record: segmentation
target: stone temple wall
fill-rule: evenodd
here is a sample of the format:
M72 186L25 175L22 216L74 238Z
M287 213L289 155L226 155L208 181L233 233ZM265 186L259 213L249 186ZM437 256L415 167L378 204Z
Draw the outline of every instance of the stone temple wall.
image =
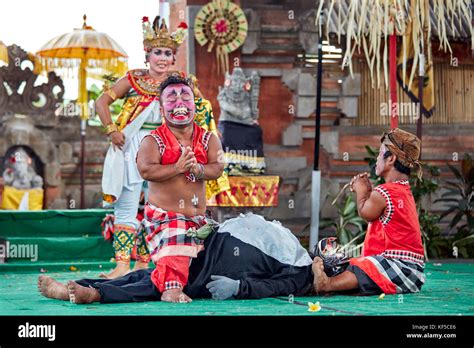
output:
M48 81L41 84L37 82L38 76L33 71L33 63L26 52L18 46L14 45L8 47L10 65L0 67L0 172L3 172L4 157L8 150L19 145L29 147L38 157L44 165L43 176L45 194L44 203L44 209L76 209L80 207L80 158L81 154L80 129L80 118L78 114L65 112L66 108L62 107L63 101L64 87L61 79L53 73L48 74ZM99 207L101 203L101 191L100 187L102 166L108 144L107 139L98 127L87 127L85 154L85 208ZM0 194L3 189L3 182L0 182Z
M311 197L311 176L315 138L316 66L314 60L318 39L315 26L315 2L303 0L291 0L283 2L275 0L235 0L243 9L249 24L246 40L241 48L229 55L229 61L241 67L247 76L256 70L261 77L260 94L258 107L260 111L259 122L263 130L264 149L268 174L279 175L281 182L278 207L261 209L261 213L270 218L282 220L297 234L307 234L310 219ZM322 176L321 196L323 217L335 217L338 211L329 203L355 173L368 170L365 145L378 146L380 134L390 126L358 126L357 121L365 115L360 113L363 98L367 99L363 84L367 77L363 71L355 70L352 79L347 69L342 70L340 62L324 64L322 82L320 168ZM218 86L224 84L224 75L217 74L215 54L207 52L207 46L201 47L193 38L194 17L207 0L184 0L176 4L177 11L172 10L171 23L177 25L183 18L172 15L184 9L190 30L186 57L179 57L181 64L198 77L203 93L213 104L216 121L219 117L217 97ZM458 124L423 125L423 160L440 167L443 181L452 176L446 163L457 164L452 161L453 153L473 153L474 131L473 124ZM435 106L441 110L451 101L440 98ZM401 123L400 127L416 133L416 127ZM381 107L374 100L370 100L375 108ZM469 55L464 55L467 61L474 64ZM239 213L239 209L233 209L233 214ZM457 115L443 115L451 118ZM456 93L466 93L459 89ZM331 44L338 40L332 38Z

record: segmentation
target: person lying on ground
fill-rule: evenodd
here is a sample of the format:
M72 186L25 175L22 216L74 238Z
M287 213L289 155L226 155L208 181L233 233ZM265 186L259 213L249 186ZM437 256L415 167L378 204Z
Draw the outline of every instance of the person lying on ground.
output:
M261 216L250 213L224 222L204 239L204 247L191 262L188 281L183 290L183 295L193 298L210 298L221 300L230 298L241 299L256 299L275 296L302 295L311 292L313 280L312 259L293 234L277 222L268 222ZM99 279L85 279L61 283L45 275L41 275L38 280L38 287L42 295L51 298L70 301L79 304L96 302L105 303L156 301L162 300L162 294L153 280L153 270L146 269L133 272L115 280ZM172 302L190 302L187 298L181 297ZM197 234L203 229L198 229L197 232L188 232Z

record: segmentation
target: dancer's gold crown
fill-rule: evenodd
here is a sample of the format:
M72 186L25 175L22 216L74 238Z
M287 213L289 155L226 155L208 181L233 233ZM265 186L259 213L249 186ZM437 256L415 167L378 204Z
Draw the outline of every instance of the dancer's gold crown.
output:
M149 21L148 17L142 17L143 39L144 49L149 52L152 48L159 47L166 47L172 49L174 53L179 46L183 43L187 32L187 27L186 23L182 22L179 25L176 31L172 33L170 33L164 19L161 20L161 25L159 24L160 20L160 16L156 16L152 25Z

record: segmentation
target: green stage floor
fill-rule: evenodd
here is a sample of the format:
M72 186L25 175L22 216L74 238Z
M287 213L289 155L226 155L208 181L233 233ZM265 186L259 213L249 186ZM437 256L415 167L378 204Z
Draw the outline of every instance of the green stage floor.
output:
M46 270L47 274L61 281L97 277L99 273L115 266L109 261L113 254L113 249L110 242L104 242L100 227L103 217L111 211L91 209L87 210L54 210L31 212L0 211L0 237L13 246L35 246L34 255L10 256L7 263L0 264L0 315L183 315L236 315L385 315L474 315L474 263L435 263L426 264L427 282L419 294L385 296L385 298L338 295L333 296L297 298L291 303L288 298L272 298L259 300L219 301L195 299L191 304L173 304L157 302L102 305L98 304L84 305L75 305L68 302L48 299L41 296L37 289L37 278L41 269ZM323 309L318 312L308 312L307 301L315 302L319 301Z
M272 298L257 300L234 300L220 301L195 299L191 304L174 304L155 302L124 304L107 304L74 305L68 302L44 298L39 293L36 286L38 273L18 273L10 272L0 273L0 315L44 315L48 316L61 315L137 315L216 316L227 315L231 316L260 315L274 316L289 315L293 316L306 315L318 316L327 315L474 315L474 263L431 263L426 266L427 281L421 293L406 295L387 295L383 300L376 297L346 296L338 295L319 297L304 297L295 298L292 304L287 298ZM86 271L45 273L61 281L84 278L92 278L98 275L99 269ZM307 301L315 302L319 301L323 309L318 312L307 312Z

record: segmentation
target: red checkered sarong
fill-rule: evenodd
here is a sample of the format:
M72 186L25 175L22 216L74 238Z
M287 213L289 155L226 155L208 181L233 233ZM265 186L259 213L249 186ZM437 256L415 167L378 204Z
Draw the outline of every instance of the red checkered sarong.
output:
M149 203L145 205L145 214L144 226L148 237L146 237L152 261L156 264L159 259L166 256L186 256L195 258L199 252L204 248L204 241L190 236L186 235L187 230L191 228L198 228L208 223L204 215L200 215L188 217L182 214L164 210Z

